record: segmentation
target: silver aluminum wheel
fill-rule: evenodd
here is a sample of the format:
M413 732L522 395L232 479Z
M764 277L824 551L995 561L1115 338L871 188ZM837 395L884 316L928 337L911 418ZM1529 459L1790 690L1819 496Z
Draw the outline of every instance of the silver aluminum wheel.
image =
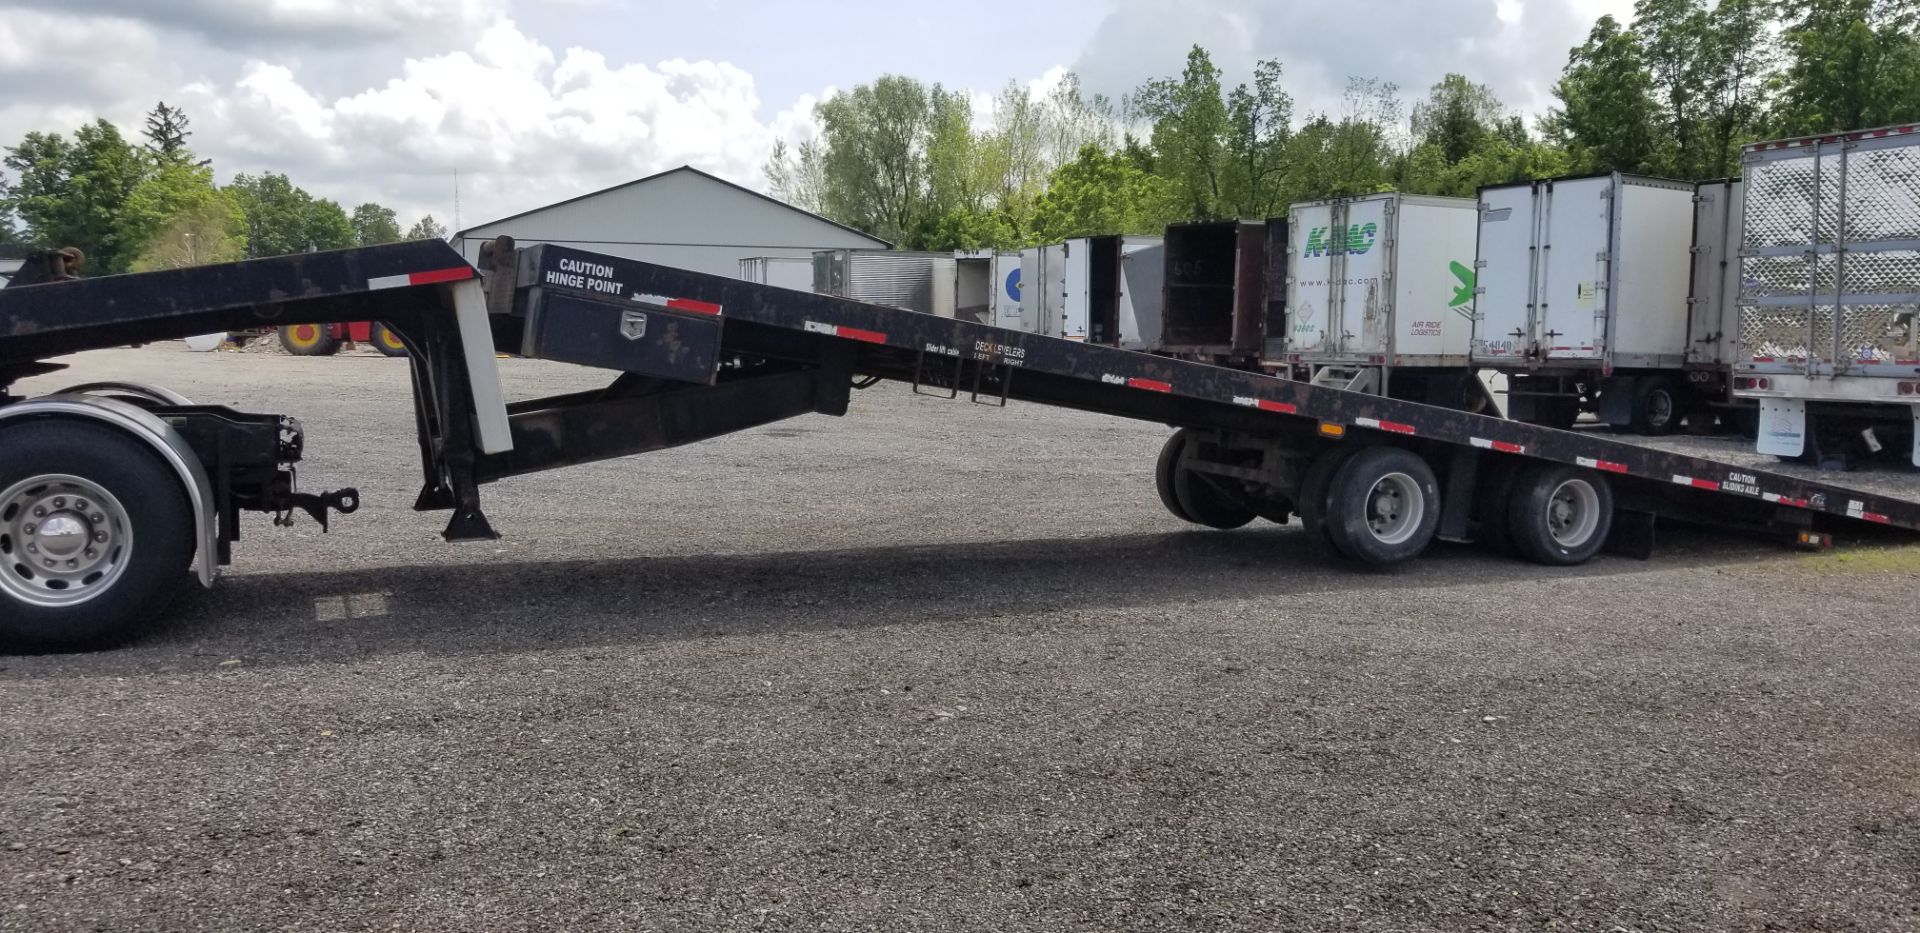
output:
M84 478L63 474L47 474L24 479L0 493L0 591L30 605L53 608L83 604L110 590L127 568L134 544L131 525L123 505L102 487Z
M1369 492L1366 502L1366 517L1371 534L1384 544L1393 545L1401 544L1414 536L1420 527L1424 517L1426 502L1418 481L1408 474L1396 472L1388 474L1377 481Z
M1587 544L1598 528L1601 516L1599 495L1592 483L1584 479L1567 479L1557 486L1548 500L1547 511L1548 532L1556 543L1563 547L1577 549Z

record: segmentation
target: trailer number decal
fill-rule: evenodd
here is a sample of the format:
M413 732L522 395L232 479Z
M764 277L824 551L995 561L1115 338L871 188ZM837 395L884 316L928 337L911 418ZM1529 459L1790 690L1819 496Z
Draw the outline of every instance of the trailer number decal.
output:
M1356 418L1354 423L1359 426L1400 434L1412 435L1416 433L1416 429L1411 425L1388 421L1383 421L1370 418Z
M1581 466L1602 471L1624 474L1630 472L1625 464L1583 457L1576 457L1577 464Z
M1760 498L1761 494L1758 484L1758 478L1750 474L1736 473L1728 474L1728 479L1722 484L1722 488L1730 492L1735 492Z
M464 281L473 277L473 271L470 267L462 266L448 269L372 278L368 280L368 290L376 290Z
M803 331L839 337L845 339L885 345L888 337L882 332L809 321L803 323Z
M1526 450L1525 446L1508 442L1498 441L1474 437L1470 437L1470 443L1476 448L1493 450L1497 452L1516 454L1524 454Z
M1679 475L1672 475L1672 482L1679 485L1711 491L1719 491L1720 484L1712 481Z
M631 300L668 309L720 316L722 312L722 305L692 299L676 298L646 294L635 294Z
M1298 408L1293 404L1250 397L1234 396L1233 403L1241 406L1255 408L1259 410L1287 414L1297 414Z

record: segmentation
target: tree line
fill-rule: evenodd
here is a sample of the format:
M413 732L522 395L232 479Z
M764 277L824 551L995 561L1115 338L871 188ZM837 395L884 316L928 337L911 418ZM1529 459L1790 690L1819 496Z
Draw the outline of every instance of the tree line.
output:
M1117 102L1085 92L1071 75L1044 97L1011 83L978 115L967 94L891 74L818 104L819 137L794 147L778 142L765 170L774 195L909 249L1013 248L1102 233L1152 233L1175 221L1275 217L1297 201L1389 191L1472 197L1481 186L1591 172L1620 171L1699 181L1739 174L1739 148L1746 142L1920 121L1920 0L1639 0L1629 23L1604 15L1568 57L1548 112L1529 121L1465 74L1449 74L1406 108L1396 86L1367 78L1351 78L1337 111L1296 114L1281 61L1260 61L1249 81L1228 88L1206 49L1194 46L1180 75L1151 80Z
M448 231L428 215L403 232L395 210L368 201L349 212L335 201L314 197L279 173L237 174L227 186L217 185L209 160L196 158L188 143L191 121L180 109L161 102L147 115L139 141L128 140L115 125L103 119L83 126L70 135L33 132L3 151L7 176L0 176L0 245L80 248L87 254L89 272L96 275L161 269L415 239L444 238Z

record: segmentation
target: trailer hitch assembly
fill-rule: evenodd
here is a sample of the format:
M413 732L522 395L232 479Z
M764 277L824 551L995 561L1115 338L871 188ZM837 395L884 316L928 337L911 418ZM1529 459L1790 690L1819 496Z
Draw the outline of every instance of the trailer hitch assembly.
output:
M350 515L357 511L360 505L360 497L357 489L348 488L340 490L316 494L292 492L284 492L277 498L274 521L276 527L290 527L294 524L293 513L295 509L305 511L325 532L329 531L330 512L337 512L342 515Z

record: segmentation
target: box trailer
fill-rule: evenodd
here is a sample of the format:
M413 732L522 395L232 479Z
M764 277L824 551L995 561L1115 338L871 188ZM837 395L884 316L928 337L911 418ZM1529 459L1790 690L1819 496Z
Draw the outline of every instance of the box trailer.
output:
M1739 299L1740 356L1735 362L1734 394L1760 404L1758 451L1843 466L1853 455L1898 451L1920 467L1920 248L1920 127L1907 126L1820 137L1758 143L1745 147L1741 267L1744 286Z
M1739 178L1699 183L1696 188L1688 309L1687 353L1684 366L1687 382L1696 398L1724 415L1728 421L1750 432L1756 411L1753 402L1732 397L1732 372L1739 355L1739 300L1742 289L1742 272L1739 254L1744 204L1744 184Z
M1469 364L1473 324L1474 260L1479 212L1474 200L1389 193L1302 203L1289 209L1290 250L1287 305L1292 323L1286 339L1286 359L1294 377L1317 384L1475 410L1488 410L1492 401Z
M1159 270L1149 266L1157 260L1161 237L1136 235L1107 235L1079 238L1027 250L1020 255L1023 286L1020 290L1023 331L1104 345L1151 349L1141 337L1141 321L1158 322Z
M1518 422L613 257L550 244L520 250L504 237L480 250L485 279L445 242L422 241L98 279L57 279L0 289L0 643L58 650L123 640L158 618L189 573L209 586L239 540L242 513L309 514L322 524L359 506L357 491L301 492L293 472L313 439L293 417L199 404L158 386L90 383L31 398L9 392L20 379L57 372L66 353L246 327L281 314L326 324L374 317L405 338L413 374L416 437L391 439L420 456L422 486L415 509L449 512L448 541L498 538L481 505L485 484L677 446L806 414L848 415L850 393L887 379L927 395L996 405L1017 420L1032 411L1014 400L1174 426L1152 469L1160 501L1178 519L1218 530L1299 516L1315 546L1364 565L1391 566L1416 558L1435 540L1490 540L1543 565L1579 565L1603 549L1651 557L1658 518L1710 524L1817 546L1836 530L1920 529L1920 503ZM604 389L507 403L497 369L500 352L600 369L608 376ZM700 516L655 514L647 522L700 521Z
M1162 304L1164 296L1165 252L1164 238L1160 236L1126 235L1116 238L1119 272L1114 304L1112 332L1117 335L1115 345L1125 348L1151 352L1157 350L1162 327Z
M1507 374L1510 417L1548 426L1569 426L1583 410L1596 412L1604 422L1646 434L1670 433L1702 400L1684 375L1688 348L1688 306L1695 189L1691 183L1617 174L1486 187L1481 190L1471 364Z
M739 278L745 281L804 291L813 289L813 259L797 257L753 257L739 260Z
M956 318L990 325L999 324L1009 305L1017 305L1018 271L1018 255L987 250L963 250L955 252L955 296ZM1017 308L1012 313L1017 318Z
M818 251L813 254L812 290L818 293L948 317L956 314L956 259L952 253L913 252L878 249L839 249Z
M1156 352L1187 359L1259 371L1265 362L1268 335L1269 295L1285 284L1268 281L1273 271L1267 255L1270 224L1256 220L1170 224L1165 233L1165 274L1161 337Z

